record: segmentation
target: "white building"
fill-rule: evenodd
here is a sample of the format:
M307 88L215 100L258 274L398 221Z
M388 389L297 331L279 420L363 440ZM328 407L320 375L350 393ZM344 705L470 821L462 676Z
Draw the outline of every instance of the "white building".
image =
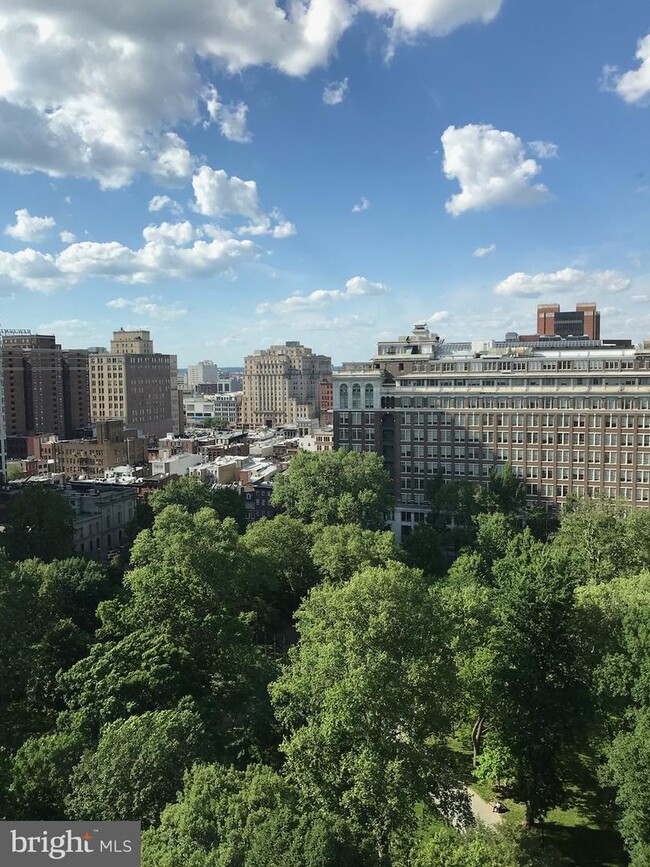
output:
M190 468L201 464L204 460L202 456L193 454L184 453L177 454L165 459L156 459L151 462L151 471L153 476L162 475L168 475L185 476L189 475Z
M241 421L242 392L237 392L220 394L186 396L182 399L187 423L200 422L211 419L217 419L225 421L232 425L238 426Z
M195 387L200 384L207 383L216 383L219 378L219 372L218 367L213 361L205 360L193 365L189 365L187 369L187 384L191 387Z

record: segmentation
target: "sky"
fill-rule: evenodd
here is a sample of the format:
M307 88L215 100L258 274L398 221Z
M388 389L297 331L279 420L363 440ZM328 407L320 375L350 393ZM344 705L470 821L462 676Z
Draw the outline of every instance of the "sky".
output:
M298 340L335 361L368 360L379 341L405 334L419 321L449 340L502 337L506 331L533 332L536 304L555 302L570 310L579 301L597 301L602 311L603 337L650 338L650 10L647 0L543 0L109 0L3 0L0 4L0 327L55 335L65 349L109 344L114 328L148 328L157 351L177 354L180 367L208 358L223 366L241 365L246 354L274 343Z

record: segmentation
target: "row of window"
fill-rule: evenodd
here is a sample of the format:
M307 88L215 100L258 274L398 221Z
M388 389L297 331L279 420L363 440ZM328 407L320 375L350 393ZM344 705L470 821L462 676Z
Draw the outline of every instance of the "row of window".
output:
M387 408L474 409L569 409L650 410L650 397L626 397L538 396L527 397L497 396L463 396L447 397L412 395L381 396L381 408ZM650 382L647 389L650 391Z
M351 409L362 409L362 392L360 384L353 384L351 391L352 395ZM363 391L364 397L363 407L371 410L374 406L374 387L370 384L366 384ZM339 398L340 408L344 410L349 408L349 387L346 383L339 386Z

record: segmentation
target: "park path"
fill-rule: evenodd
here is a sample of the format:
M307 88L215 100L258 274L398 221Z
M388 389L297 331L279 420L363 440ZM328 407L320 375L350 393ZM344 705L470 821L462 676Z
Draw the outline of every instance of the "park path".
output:
M501 823L503 815L492 811L492 806L489 804L467 785L466 789L470 799L472 812L476 820L487 826L493 827Z

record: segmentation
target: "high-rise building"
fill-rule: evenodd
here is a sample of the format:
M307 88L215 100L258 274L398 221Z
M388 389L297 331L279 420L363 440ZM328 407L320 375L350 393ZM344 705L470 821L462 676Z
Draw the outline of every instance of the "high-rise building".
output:
M160 437L170 432L179 433L179 406L176 356L153 352L153 342L148 331L128 331L121 330L113 334L110 353L90 354L91 400L91 413L93 422L115 419L122 419L127 427L142 431L147 436Z
M51 433L60 437L73 436L77 430L86 426L90 420L88 352L84 350L62 350L54 336L35 335L25 331L3 332L2 346L6 433L8 437L22 437L42 433Z
M554 512L570 495L616 497L640 507L650 507L650 340L637 347L590 339L543 338L525 342L514 339L448 343L419 324L410 335L379 343L377 355L367 364L346 364L333 375L335 446L358 451L376 451L383 456L393 479L397 503L394 528L399 535L426 518L426 486L434 474L441 473L445 479L487 480L493 470L509 463L525 483L528 501Z
M576 304L576 311L561 311L559 304L543 304L537 306L537 336L576 338L585 337L592 340L600 340L600 314L595 303Z
M193 365L189 365L187 369L187 384L193 388L204 383L216 383L219 378L219 370L217 365L213 361L205 360Z
M284 344L272 346L268 349L258 350L252 355L245 358L245 370L243 381L242 419L244 426L251 428L270 427L318 418L320 411L318 385L324 378L331 377L331 357L313 354L312 350L303 346L298 341L289 341Z

